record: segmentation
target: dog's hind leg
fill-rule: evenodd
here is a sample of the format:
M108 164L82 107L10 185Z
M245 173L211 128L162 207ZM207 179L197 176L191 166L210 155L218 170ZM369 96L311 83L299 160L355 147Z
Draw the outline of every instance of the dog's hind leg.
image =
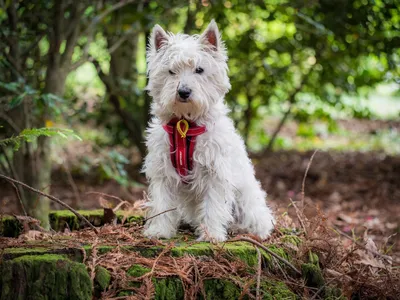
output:
M254 182L247 184L242 188L238 197L237 207L241 208L237 210L240 214L237 218L239 222L236 226L245 231L256 235L263 239L267 238L270 234L274 227L274 218L271 209L267 205L265 200L266 198L266 193L262 190L258 181L254 180Z

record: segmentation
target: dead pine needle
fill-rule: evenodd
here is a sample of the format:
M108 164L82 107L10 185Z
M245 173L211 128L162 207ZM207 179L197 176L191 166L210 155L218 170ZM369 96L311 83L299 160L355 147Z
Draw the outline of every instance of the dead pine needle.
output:
M260 300L261 299L260 294L260 289L261 277L262 259L261 252L258 247L256 247L257 253L258 262L257 275L256 295L256 300Z
M373 250L368 248L364 245L356 241L355 239L339 229L340 228L334 227L334 229L336 232L350 240L359 247L365 250L370 252L375 255L378 256L384 260L391 263L393 260L393 258L389 256L385 255Z

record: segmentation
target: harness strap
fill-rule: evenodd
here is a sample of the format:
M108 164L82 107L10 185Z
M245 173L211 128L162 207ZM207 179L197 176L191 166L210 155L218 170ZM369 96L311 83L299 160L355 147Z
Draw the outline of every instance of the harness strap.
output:
M173 118L167 125L163 125L164 130L168 133L170 145L170 155L172 164L180 176L183 177L187 176L189 170L192 170L193 166L193 154L195 149L196 137L201 134L203 134L206 130L206 126L198 126L194 123L188 121L184 119L178 120L177 118Z

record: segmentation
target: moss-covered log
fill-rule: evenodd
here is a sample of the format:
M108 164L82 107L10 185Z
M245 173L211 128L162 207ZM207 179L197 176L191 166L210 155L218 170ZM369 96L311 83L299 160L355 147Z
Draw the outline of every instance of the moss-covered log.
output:
M77 218L75 214L68 210L58 210L56 211L51 211L49 215L49 220L51 228L56 231L62 231L67 228L70 230L75 230L82 229L88 225ZM82 210L78 211L81 215L85 217L95 226L99 226L104 225L104 210L99 209L97 210ZM125 217L121 211L117 211L116 215L118 223L121 223L122 221L130 223L140 223L144 220L142 216L127 216Z
M12 216L3 216L0 220L0 236L7 237L18 237L22 231L23 230L23 226L19 221L18 219Z
M0 266L1 273L0 284L0 300L17 299L92 299L92 284L85 265L81 263L74 262L60 255L47 254L41 255L27 255L3 262Z

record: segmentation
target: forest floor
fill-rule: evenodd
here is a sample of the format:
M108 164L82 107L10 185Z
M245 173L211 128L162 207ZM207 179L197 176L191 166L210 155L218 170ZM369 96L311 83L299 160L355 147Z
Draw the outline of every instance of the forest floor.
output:
M318 213L324 214L327 223L332 229L336 228L354 237L361 237L367 234L375 243L382 253L387 253L400 259L400 156L393 156L380 152L341 152L333 150L317 152L311 164L305 183L304 212L306 216L312 216ZM302 185L304 174L313 151L302 152L291 150L280 150L264 155L254 155L253 160L256 170L256 175L268 193L268 200L275 213L283 216L286 212L296 221L296 215L291 200L302 210ZM132 187L123 187L113 180L99 180L98 175L91 176L75 175L72 162L67 169L64 164L57 165L53 172L53 182L50 193L74 207L85 209L95 209L101 207L101 198L97 195L88 195L87 192L94 191L110 194L131 202L143 199L146 188L145 184ZM0 186L1 192L0 201L2 213L16 213L16 202L13 190L2 182ZM343 126L360 132L373 133L384 125L377 122L371 122L367 124L349 124L343 121ZM75 148L74 156L71 161L75 160L80 152L88 154L88 145L84 145L82 149ZM284 131L288 135L294 134L288 126ZM385 124L397 128L397 124ZM55 209L62 208L52 204Z

